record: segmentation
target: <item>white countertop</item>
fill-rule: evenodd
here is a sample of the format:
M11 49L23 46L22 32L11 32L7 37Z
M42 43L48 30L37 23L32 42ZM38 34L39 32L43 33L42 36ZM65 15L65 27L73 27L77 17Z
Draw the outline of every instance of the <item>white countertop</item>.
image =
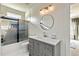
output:
M49 44L56 46L54 45L57 45L60 41L61 40L53 39L46 37L34 36L29 36L29 40L30 38L33 39L46 43Z

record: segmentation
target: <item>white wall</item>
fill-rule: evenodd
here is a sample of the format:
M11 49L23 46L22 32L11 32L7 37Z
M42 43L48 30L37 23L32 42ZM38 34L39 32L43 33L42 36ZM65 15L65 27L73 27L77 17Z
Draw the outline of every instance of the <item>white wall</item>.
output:
M70 55L70 47L69 49L70 43L69 45L70 41L70 19L69 12L70 12L69 8L69 4L53 4L56 8L56 10L52 13L50 14L54 16L54 23L55 21L54 26L50 31L49 29L48 33L53 34L54 34L58 37L55 37L60 40L61 40L61 55L65 56L66 55ZM39 13L40 8L45 6L50 4L33 4L33 7L31 11L31 16L35 18L36 20L36 22L30 23L29 24L29 35L43 35L43 31L40 27L39 22L40 24L40 19L41 17ZM31 19L32 21L32 18ZM34 19L33 18L33 20L34 20Z

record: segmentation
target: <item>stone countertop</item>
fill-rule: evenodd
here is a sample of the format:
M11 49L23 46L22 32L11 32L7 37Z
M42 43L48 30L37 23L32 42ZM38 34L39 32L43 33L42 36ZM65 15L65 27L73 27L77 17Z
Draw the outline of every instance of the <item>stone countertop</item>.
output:
M29 39L33 39L46 43L54 46L58 44L60 41L61 40L53 39L46 37L34 36L29 36Z

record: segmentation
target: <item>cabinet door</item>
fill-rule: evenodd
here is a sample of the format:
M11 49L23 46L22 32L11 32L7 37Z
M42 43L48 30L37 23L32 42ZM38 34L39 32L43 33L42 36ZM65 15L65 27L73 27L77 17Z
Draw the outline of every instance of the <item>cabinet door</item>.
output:
M39 42L36 40L34 40L34 56L39 56Z
M34 47L33 44L34 46L33 42L34 44L33 39L29 39L29 55L32 56L34 55Z
M45 56L45 51L46 47L45 49L45 44L41 42L39 42L39 56Z
M45 55L48 56L54 56L54 46L52 46L48 44L46 44L45 47L46 47L45 51Z

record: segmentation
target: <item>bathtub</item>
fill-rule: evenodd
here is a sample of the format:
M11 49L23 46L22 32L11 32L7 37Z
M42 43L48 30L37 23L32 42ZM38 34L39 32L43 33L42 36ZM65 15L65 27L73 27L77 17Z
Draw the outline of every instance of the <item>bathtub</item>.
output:
M70 43L70 48L74 48L79 49L79 41L77 40L72 40L71 38Z

